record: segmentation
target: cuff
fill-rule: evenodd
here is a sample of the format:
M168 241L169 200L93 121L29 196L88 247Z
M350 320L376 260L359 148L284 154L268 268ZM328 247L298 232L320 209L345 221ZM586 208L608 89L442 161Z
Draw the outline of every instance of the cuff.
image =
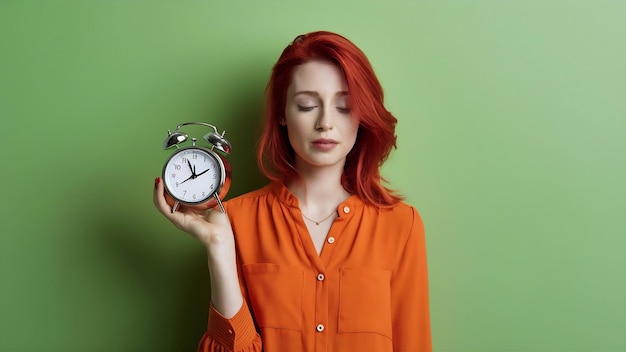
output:
M249 310L245 300L238 312L230 319L223 317L211 304L210 309L208 323L208 334L221 344L225 346L230 346L234 350L250 344L256 336L256 330Z

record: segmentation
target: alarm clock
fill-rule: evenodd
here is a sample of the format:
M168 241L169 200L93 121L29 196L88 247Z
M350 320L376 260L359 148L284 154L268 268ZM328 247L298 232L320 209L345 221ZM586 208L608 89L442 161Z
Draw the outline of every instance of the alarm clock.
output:
M201 122L186 122L177 126L174 132L168 130L168 135L163 144L165 150L176 148L173 153L165 162L162 173L166 201L171 207L172 214L181 206L199 210L204 210L212 208L217 204L223 213L224 209L221 201L229 191L231 180L231 170L229 162L224 158L231 152L231 145L224 137L225 131L220 134L215 126ZM191 138L192 145L181 147L189 138L188 134L180 131L181 127L190 125L198 125L213 129L202 137L208 143L207 147L197 146L197 138Z

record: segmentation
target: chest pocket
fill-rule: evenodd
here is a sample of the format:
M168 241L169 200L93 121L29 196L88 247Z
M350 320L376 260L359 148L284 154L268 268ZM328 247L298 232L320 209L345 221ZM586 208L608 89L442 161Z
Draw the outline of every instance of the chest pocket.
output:
M356 333L365 332L381 334L392 339L391 300L390 284L391 272L379 269L343 268L340 272L338 333Z
M249 295L250 302L256 322L262 328L275 328L301 331L302 319L302 304L304 273L302 268L265 263L243 265L243 273Z

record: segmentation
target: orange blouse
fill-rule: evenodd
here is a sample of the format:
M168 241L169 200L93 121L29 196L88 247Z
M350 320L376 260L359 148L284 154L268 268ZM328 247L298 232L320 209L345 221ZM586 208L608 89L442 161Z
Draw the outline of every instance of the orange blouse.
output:
M281 184L272 184L263 188L230 200L225 205L235 234L240 282L245 303L236 315L229 319L223 318L212 306L209 314L208 327L200 342L199 351L252 351L279 352L306 351L351 351L368 352L431 351L427 271L424 230L420 216L414 208L404 203L400 203L390 208L379 208L366 204L355 194L338 206L338 216L332 225L319 256L302 218L297 198Z

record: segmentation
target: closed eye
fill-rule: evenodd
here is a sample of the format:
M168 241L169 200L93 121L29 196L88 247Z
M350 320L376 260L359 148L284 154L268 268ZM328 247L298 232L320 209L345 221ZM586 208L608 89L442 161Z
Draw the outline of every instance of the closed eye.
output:
M350 108L338 107L337 106L337 110L341 113L347 114L351 112L351 109Z
M298 110L304 112L312 111L316 106L306 106L298 105Z

